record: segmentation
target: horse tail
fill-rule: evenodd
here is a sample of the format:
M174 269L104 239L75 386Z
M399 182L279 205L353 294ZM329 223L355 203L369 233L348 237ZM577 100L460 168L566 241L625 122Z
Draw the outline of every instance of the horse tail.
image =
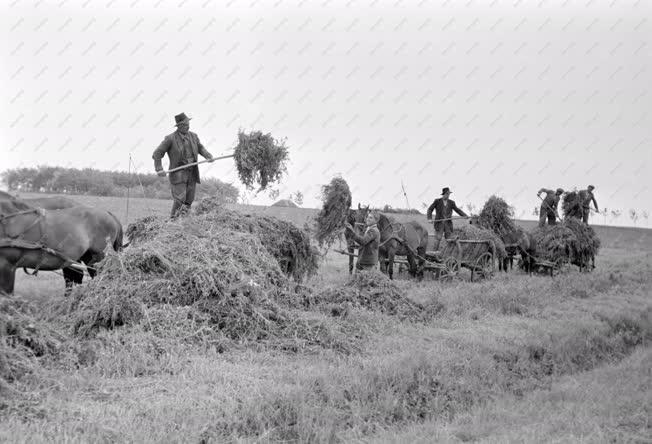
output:
M113 247L114 251L118 252L119 251L124 247L123 242L124 234L122 225L119 220L114 214L109 211L107 211L114 219L117 225L117 234L115 239L113 243Z

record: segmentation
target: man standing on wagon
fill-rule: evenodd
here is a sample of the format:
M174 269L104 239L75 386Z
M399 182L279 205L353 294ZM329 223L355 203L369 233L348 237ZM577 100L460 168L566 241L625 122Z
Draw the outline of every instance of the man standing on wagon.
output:
M586 190L581 190L579 193L582 205L582 210L583 222L588 226L588 222L591 208L590 207L591 201L595 208L596 213L599 212L598 206L596 200L594 196L593 191L595 187L593 185L589 185Z
M442 189L441 197L434 200L434 201L427 210L427 219L432 221L432 213L435 209L434 230L435 228L435 249L438 250L442 237L449 238L453 231L452 212L454 211L459 215L463 217L468 217L467 214L457 207L455 202L448 198L452 192L448 186Z
M548 225L555 225L558 215L557 210L559 201L564 191L561 187L554 191L550 189L541 188L536 195L540 198L542 193L546 193L546 196L542 200L539 212L539 227L545 226L547 218Z
M166 176L161 161L166 152L169 159L169 169L172 169L197 162L198 154L209 160L214 158L200 142L197 134L189 131L189 119L184 113L175 116L177 130L166 136L160 145L154 151L153 156L155 169L160 177ZM188 211L194 201L196 184L200 182L198 165L195 165L169 173L169 178L173 203L170 217L175 218L180 211Z

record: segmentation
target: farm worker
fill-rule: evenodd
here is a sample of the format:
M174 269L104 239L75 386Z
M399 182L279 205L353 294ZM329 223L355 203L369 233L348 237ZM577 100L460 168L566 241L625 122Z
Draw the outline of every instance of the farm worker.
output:
M452 213L454 211L459 215L463 217L468 217L467 214L457 207L455 202L448 198L452 192L449 187L444 187L442 190L441 197L434 200L427 210L427 220L432 220L432 213L435 209L435 218L434 222L435 236L435 249L439 251L439 245L443 236L448 239L453 232Z
M348 221L345 226L351 235L359 245L359 255L356 267L359 270L367 270L375 268L378 264L378 258L380 239L380 233L377 224L379 216L376 212L369 212L366 217L365 222L366 228L364 234L360 235Z
M588 221L590 212L590 207L591 201L594 205L596 212L599 212L598 206L595 198L593 192L595 188L593 185L589 185L586 190L581 190L579 193L582 205L582 210L583 222L588 225Z
M163 170L161 159L167 153L169 160L169 169L173 169L178 167L196 162L198 154L209 160L214 158L200 142L197 134L189 131L189 119L184 112L175 116L177 130L166 136L159 146L154 151L152 156L156 170L159 176L163 177L167 174ZM195 197L196 184L200 182L198 165L193 166L169 173L173 203L170 217L175 218L178 214L189 210Z
M539 227L545 226L547 218L548 225L555 225L556 223L558 203L564 191L561 187L554 191L550 189L542 188L537 193L537 195L540 199L542 193L546 193L546 197L542 199L541 206L539 212Z

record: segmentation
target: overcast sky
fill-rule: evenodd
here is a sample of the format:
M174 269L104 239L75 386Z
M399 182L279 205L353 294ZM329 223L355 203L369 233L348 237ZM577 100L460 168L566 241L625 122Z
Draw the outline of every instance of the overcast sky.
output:
M173 128L175 114L184 112L192 117L191 128L214 156L234 147L238 129L261 130L287 140L291 158L288 173L280 187L281 197L300 189L305 195L305 206L319 206L319 188L338 173L351 185L355 202L406 207L400 184L403 180L412 208L431 203L445 185L451 187L458 205L481 204L495 192L517 208L520 216L531 217L539 187L582 188L594 183L600 207L650 210L652 119L651 69L652 51L652 1L525 1L311 1L291 0L258 1L164 0L54 1L16 0L0 7L2 100L0 138L3 169L24 166L51 165L127 170L130 153L140 173L153 171L152 151ZM231 159L200 167L202 174L239 184ZM270 204L268 194L250 195L251 203Z

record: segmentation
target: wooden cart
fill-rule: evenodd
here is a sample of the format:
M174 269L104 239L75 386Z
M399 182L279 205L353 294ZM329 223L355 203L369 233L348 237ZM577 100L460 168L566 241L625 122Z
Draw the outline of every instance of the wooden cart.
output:
M485 278L491 278L495 271L495 265L494 261L496 250L494 242L490 240L463 240L455 238L453 239L442 239L443 246L437 251L430 251L426 252L426 262L424 266L425 269L435 271L439 279L450 279L456 276L463 267L471 271L471 280L473 281L476 275Z

